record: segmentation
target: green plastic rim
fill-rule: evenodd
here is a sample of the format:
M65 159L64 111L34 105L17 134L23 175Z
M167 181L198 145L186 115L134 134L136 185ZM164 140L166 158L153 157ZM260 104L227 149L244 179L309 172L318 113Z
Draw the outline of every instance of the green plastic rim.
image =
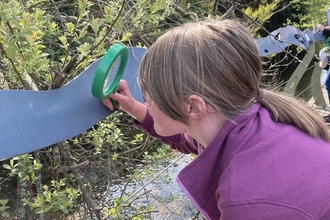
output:
M128 59L128 49L126 46L116 43L110 47L106 53L101 60L97 68L92 84L92 95L97 98L103 100L107 98L112 94L116 92L119 86L120 79L121 79L126 67ZM108 74L116 74L112 77ZM117 71L112 71L113 69L117 69ZM109 76L111 77L109 80Z
M325 41L327 47L329 48L330 47L329 43L330 39L330 37L328 37Z

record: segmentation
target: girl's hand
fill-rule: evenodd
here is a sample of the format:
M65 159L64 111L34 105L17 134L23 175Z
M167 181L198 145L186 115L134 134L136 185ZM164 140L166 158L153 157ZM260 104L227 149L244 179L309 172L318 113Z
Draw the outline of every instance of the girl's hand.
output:
M324 26L322 24L318 24L316 25L319 30L322 31L324 30Z
M104 105L110 109L110 110L114 110L116 108L121 109L125 111L128 110L133 103L135 101L130 92L127 82L124 80L120 80L120 84L116 93L112 94L106 99L102 101ZM118 102L118 106L114 106L112 102L112 99L117 101Z
M144 119L146 115L147 111L147 106L135 100L132 96L129 89L128 84L125 80L120 80L120 84L118 89L116 93L112 94L106 99L102 101L105 106L111 110L113 110L116 108L120 109L126 112L132 116L134 118L141 123ZM118 102L118 106L114 106L111 99L115 100Z

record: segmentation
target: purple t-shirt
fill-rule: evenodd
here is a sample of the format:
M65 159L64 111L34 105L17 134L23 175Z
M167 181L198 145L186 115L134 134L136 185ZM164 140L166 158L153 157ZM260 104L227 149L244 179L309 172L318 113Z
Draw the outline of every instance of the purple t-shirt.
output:
M153 127L153 120L148 114L143 123L136 125L172 147L184 153L196 153L200 155L179 173L177 180L183 190L195 205L207 219L236 220L252 220L256 219L269 220L287 219L294 220L320 219L325 220L330 220L330 144L322 140L310 137L295 127L290 125L274 122L271 118L267 109L257 104L253 104L250 108L225 125L211 143L205 149L183 134L167 137L158 136Z

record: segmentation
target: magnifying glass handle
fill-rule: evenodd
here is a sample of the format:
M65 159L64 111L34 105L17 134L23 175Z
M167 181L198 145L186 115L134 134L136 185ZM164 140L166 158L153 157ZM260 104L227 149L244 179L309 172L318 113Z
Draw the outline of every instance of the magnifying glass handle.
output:
M112 102L114 106L118 106L119 105L118 101L111 99Z
M114 106L118 106L119 105L118 101L111 99L112 103ZM118 83L115 88L114 91L115 93L118 89L120 84Z

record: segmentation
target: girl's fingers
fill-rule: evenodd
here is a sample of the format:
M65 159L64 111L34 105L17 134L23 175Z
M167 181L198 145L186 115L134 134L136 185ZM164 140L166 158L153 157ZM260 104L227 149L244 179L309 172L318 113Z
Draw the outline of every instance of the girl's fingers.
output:
M105 106L111 110L114 110L114 107L112 102L110 98L108 98L102 101Z

